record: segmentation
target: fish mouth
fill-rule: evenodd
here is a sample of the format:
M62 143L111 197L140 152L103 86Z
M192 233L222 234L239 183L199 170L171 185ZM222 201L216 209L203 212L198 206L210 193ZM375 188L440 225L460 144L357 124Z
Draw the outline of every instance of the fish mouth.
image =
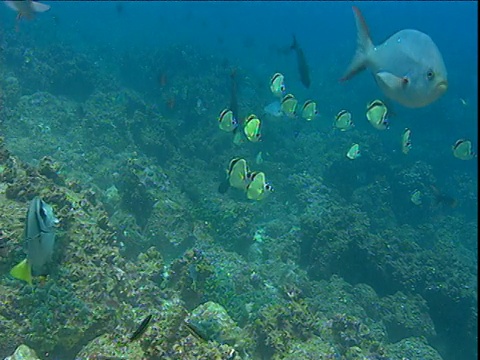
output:
M437 84L437 88L439 91L443 93L444 92L448 89L448 84L447 80L444 80L442 81Z

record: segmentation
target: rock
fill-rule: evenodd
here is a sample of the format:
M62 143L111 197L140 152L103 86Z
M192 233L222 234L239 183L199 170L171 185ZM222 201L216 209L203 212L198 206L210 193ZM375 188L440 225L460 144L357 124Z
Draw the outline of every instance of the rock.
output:
M129 342L125 339L117 339L114 334L105 334L100 336L99 336L91 341L76 355L75 359L106 358L123 358L131 360L141 360L146 358L139 342Z
M222 306L216 303L209 301L199 306L193 310L187 321L197 334L205 340L213 340L221 344L227 344L238 349L245 349L245 339L249 338L244 334L244 330L237 326Z
M34 350L30 349L28 346L21 344L23 345L18 346L13 355L9 356L3 360L40 360L37 356Z

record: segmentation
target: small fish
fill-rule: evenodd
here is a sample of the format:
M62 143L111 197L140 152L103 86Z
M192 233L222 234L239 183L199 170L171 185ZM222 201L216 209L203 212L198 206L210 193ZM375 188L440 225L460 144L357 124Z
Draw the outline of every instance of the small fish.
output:
M244 127L244 131L245 135L249 141L253 142L257 142L260 141L261 137L261 122L253 113L246 118Z
M265 198L270 192L273 192L273 188L270 184L265 182L265 174L262 172L253 172L249 174L250 182L246 189L247 193L247 198L251 200L261 200Z
M264 160L263 159L263 155L261 150L256 156L255 161L255 162L257 165L262 164Z
M29 19L33 19L35 13L40 13L48 11L50 8L50 6L36 1L28 0L18 0L16 1L5 1L5 4L10 8L17 12L17 18L18 20L22 18Z
M245 142L245 138L242 132L241 131L237 131L238 127L237 128L237 129L233 131L234 136L233 139L233 143L236 145L240 145L244 143Z
M282 110L280 101L277 100L273 102L264 107L264 111L265 113L274 117L280 117L284 116L284 114Z
M367 119L373 127L379 130L384 130L389 128L389 123L387 117L388 110L385 104L380 100L374 100L367 105L366 115Z
M448 86L447 73L442 56L436 45L428 35L417 30L405 29L394 34L382 44L376 46L372 43L366 22L358 8L353 6L357 30L357 49L351 64L340 81L347 81L368 67L371 70L378 85L386 96L407 107L414 108L423 107L433 102L446 92Z
M298 100L291 94L287 94L282 98L281 103L281 108L284 114L292 118L296 118L296 113L298 102Z
M411 144L411 130L407 128L405 128L401 138L401 149L403 154L408 154L408 153L411 149L412 145Z
M270 88L272 93L276 96L281 98L284 94L285 90L286 90L284 82L284 76L280 73L275 73L272 77L270 81Z
M27 243L27 258L12 268L10 274L15 278L26 281L30 286L32 283L32 275L45 275L45 266L51 259L53 253L53 249L55 241L55 234L54 227L59 221L54 215L52 207L37 196L30 203L27 213L25 225L25 239Z
M208 338L209 337L205 335L203 331L201 331L199 327L193 324L191 321L185 320L184 323L186 327L190 334L196 338L198 340L205 341L205 342L209 340Z
M315 102L311 100L307 100L304 104L302 108L302 117L308 121L309 121L313 120L318 113L316 104Z
M234 116L232 111L228 109L224 109L220 114L218 118L219 128L224 131L228 132L232 132L233 131L237 128L238 124L238 122Z
M7 256L9 252L9 248L7 240L4 236L3 238L3 234L0 230L0 259L1 257L5 257Z
M468 103L465 99L461 98L459 99L462 105L464 106L468 106Z
M297 58L298 70L300 75L300 79L303 85L307 88L309 88L311 82L310 80L309 67L306 60L303 50L300 48L296 39L295 35L293 35L293 42L290 48L296 52Z
M342 131L346 131L352 129L354 126L351 113L346 110L341 110L335 117L335 119L334 126Z
M347 153L346 155L347 157L348 158L352 160L356 159L361 156L359 146L358 144L354 143L350 148Z
M234 119L240 119L239 114L239 107L237 95L238 91L237 73L237 69L233 68L230 73L230 104L229 109L232 111ZM232 132L234 136L232 140L235 145L239 145L243 143L244 139L241 130L239 132L240 126L236 126Z
M458 139L452 147L453 153L454 156L459 159L464 160L470 160L478 156L476 154L472 149L472 146L471 141L464 139Z
M239 118L238 101L237 95L238 91L237 74L237 69L233 68L230 73L230 82L231 80L230 87L230 108L235 118Z
M222 194L227 192L230 187L231 186L238 189L245 190L248 184L247 179L248 181L247 173L248 175L248 170L246 162L243 158L233 158L229 163L228 167L226 171L226 176L225 180L220 183L218 190Z
M241 190L245 190L248 184L248 179L247 175L248 173L248 169L247 164L245 160L241 158L235 158L230 161L228 172L228 177L230 186Z
M410 199L412 203L418 206L422 204L422 195L421 191L420 191L416 189L412 193Z
M441 205L446 206L451 208L455 208L458 204L458 201L454 198L448 195L443 193L438 190L438 188L431 184L430 187L434 196L434 205L437 206Z
M139 326L131 336L130 335L129 341L132 342L136 340L142 336L145 332L147 329L150 322L152 318L152 315L150 314L143 320Z

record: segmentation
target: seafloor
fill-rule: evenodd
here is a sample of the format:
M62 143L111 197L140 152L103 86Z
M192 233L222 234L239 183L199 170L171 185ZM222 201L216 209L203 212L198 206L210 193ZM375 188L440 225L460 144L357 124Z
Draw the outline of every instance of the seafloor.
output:
M263 163L256 164L257 144L233 144L231 135L217 129L216 116L230 103L230 66L224 59L212 57L188 46L174 46L157 53L137 51L112 60L81 54L62 44L38 47L16 34L0 53L0 110L2 139L0 149L0 357L10 356L21 343L33 348L40 359L339 359L400 360L473 359L476 355L477 313L477 219L460 213L476 208L476 179L458 173L457 195L461 208L451 209L435 202L428 186L437 180L428 161L414 161L395 167L390 155L374 156L383 149L377 133L353 129L338 136L300 130L300 136L284 136L292 130L284 123L264 130ZM27 204L36 194L52 205L59 220L54 258L47 279L30 286L9 276L10 268L25 257L23 231ZM230 158L242 155L253 168L264 170L276 191L263 201L248 201L240 191L231 189L224 195L216 192ZM236 64L240 110L245 114L262 109L270 97L266 79L258 79ZM354 138L362 140L366 150L362 165L350 162L343 154ZM130 342L128 338L147 315L153 315L149 326L140 339ZM406 194L423 184L424 205L416 208Z

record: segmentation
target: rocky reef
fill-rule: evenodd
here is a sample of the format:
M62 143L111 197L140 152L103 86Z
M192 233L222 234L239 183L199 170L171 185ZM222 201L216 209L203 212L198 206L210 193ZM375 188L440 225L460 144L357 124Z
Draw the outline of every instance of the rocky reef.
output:
M395 167L377 135L354 130L339 138L281 123L267 129L268 142L233 144L231 134L219 131L216 117L229 103L228 89L232 67L223 61L188 46L174 45L163 51L126 51L115 74L106 59L100 66L95 58L60 45L39 47L18 35L19 46L0 53L0 109L2 132L0 147L0 328L0 356L4 358L31 346L40 359L257 359L288 360L313 359L426 360L455 359L455 346L464 349L462 360L475 358L477 326L476 219L437 203L431 185L440 183L426 160ZM59 220L55 250L47 279L35 278L32 287L9 276L10 267L25 258L23 230L27 205L35 195L52 205ZM230 188L225 195L216 191L231 157L244 156L251 169L264 171L276 189L273 195L261 202L248 202L240 190ZM260 111L270 95L246 70L236 66L241 114ZM348 147L356 137L365 142L363 164L349 162L339 148ZM476 179L455 174L464 184L457 193L461 203L471 210L477 199L469 189ZM414 187L424 191L424 204L416 208L407 197ZM136 339L131 336L147 316L152 318ZM264 155L263 163L254 162L260 149Z

